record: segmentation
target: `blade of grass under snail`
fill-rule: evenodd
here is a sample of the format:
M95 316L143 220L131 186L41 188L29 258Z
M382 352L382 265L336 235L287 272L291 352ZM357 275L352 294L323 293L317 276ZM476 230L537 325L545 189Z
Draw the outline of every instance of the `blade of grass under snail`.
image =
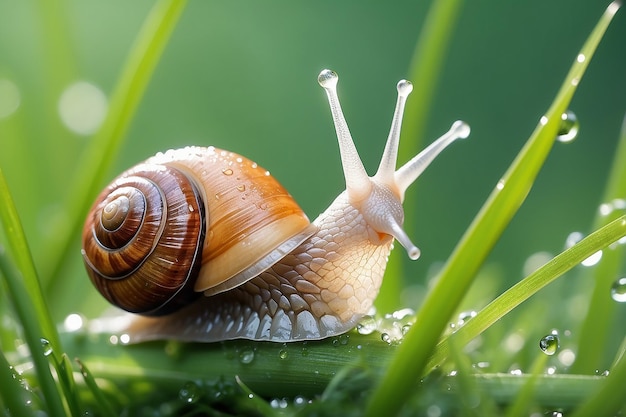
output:
M139 389L144 396L148 392L159 392L163 403L178 395L179 390L191 381L199 381L201 386L221 381L233 384L237 375L253 393L268 398L296 397L313 398L319 396L335 377L347 367L365 369L378 376L383 373L397 348L381 341L379 334L362 335L353 333L345 345L316 342L283 344L234 341L218 344L181 344L181 352L173 355L167 353L169 344L157 343L129 346L114 345L109 342L110 335L103 333L89 334L89 343L85 343L84 335L68 333L62 335L64 345L71 354L80 353L81 359L101 379L126 388L127 400L136 406L141 404L141 395L131 390ZM585 395L601 386L602 379L595 376L563 375L539 375L536 381L536 403L543 406L570 408L577 406ZM528 375L492 374L473 374L467 376L480 392L502 404L511 404L528 380ZM442 386L458 391L462 388L457 377L446 377L441 382ZM240 356L249 350L255 353L251 363L242 363ZM409 396L415 394L417 385L413 383Z
M440 274L437 282L427 296L412 327L406 336L387 372L381 380L370 399L366 415L373 416L397 413L402 406L412 383L421 375L429 357L447 323L472 282L476 272L528 193L555 140L559 127L560 117L566 110L591 58L609 23L619 7L618 3L612 3L603 15L584 45L569 72L555 99L529 139L491 194L453 252Z
M9 296L19 319L23 327L24 338L31 354L31 358L34 364L38 382L46 402L50 415L66 415L62 398L52 375L42 344L42 331L39 324L39 316L37 310L32 308L32 295L27 287L29 283L26 280L26 276L21 273L11 261L7 254L0 245L0 277L4 278Z
M521 303L525 301L544 287L598 251L603 249L626 235L626 216L622 216L586 237L570 248L561 253L506 291L490 303L454 333L441 340L437 345L425 369L428 371L442 364L449 354L449 344L451 340L463 346L476 337L507 314Z
M117 155L143 95L183 10L187 0L160 0L152 8L132 48L119 80L112 94L108 114L101 129L89 143L78 165L76 180L69 189L66 210L69 218L74 219L71 227L60 231L54 241L46 245L48 252L43 268L47 293L56 294L51 290L59 286L59 271L72 249L72 243L80 235L84 214L88 211L94 195L100 187ZM52 302L59 301L53 298Z
M575 361L570 371L574 373L592 373L603 365L603 359L607 354L606 348L612 327L608 325L598 325L598 323L612 323L616 318L617 303L606 302L612 284L619 276L621 266L625 255L624 250L604 251L602 260L589 274L595 284L592 293L588 310L579 333L578 350ZM612 168L602 202L609 202L619 199L623 199L626 195L626 116L620 134L620 139L616 151ZM604 225L617 216L620 210L614 210L607 215L599 214L595 222L596 227Z
M416 87L406 105L402 135L404 139L400 141L399 160L407 160L417 154L423 141L423 133L433 98L434 93L450 39L463 3L463 0L437 0L431 5L417 40L409 68L408 78ZM402 280L404 276L402 265L406 255L401 251L392 251L387 265L386 274L393 279L383 280L382 288L375 304L379 311L385 312L392 311L398 307L403 284ZM417 199L414 193L408 193L403 204L406 213L416 213ZM408 215L405 220L406 230L415 230L412 226L413 217Z

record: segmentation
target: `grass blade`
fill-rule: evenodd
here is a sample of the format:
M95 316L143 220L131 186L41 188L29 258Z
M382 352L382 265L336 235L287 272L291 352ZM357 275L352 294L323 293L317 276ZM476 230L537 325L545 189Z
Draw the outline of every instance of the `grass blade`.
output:
M32 357L40 387L47 404L49 415L61 416L66 414L61 396L54 381L42 344L42 336L37 309L32 309L31 295L27 288L28 283L23 275L11 262L7 254L0 245L0 276L4 277L8 290L10 298L13 302L15 310L23 326L24 336Z
M626 385L626 357L622 354L607 376L602 386L592 391L587 400L572 415L572 417L595 416L603 415L607 416L612 415L620 415L619 410L623 414L626 410L626 404L623 396L624 388Z
M27 417L36 415L36 411L26 406L25 389L21 386L20 378L15 371L9 364L2 351L0 351L0 387L3 387L0 391L0 405L4 411L10 413L10 415Z
M132 49L119 81L112 95L110 108L102 128L89 144L81 160L77 171L76 180L71 186L67 206L68 218L75 219L72 226L58 232L54 244L44 245L49 249L43 268L46 290L54 289L59 283L59 271L72 249L72 244L80 233L84 216L91 204L93 196L103 182L114 159L117 154L149 82L184 8L187 0L160 0L153 7L142 28ZM52 290L47 293L55 294Z
M31 331L38 333L40 337L45 337L57 351L61 351L57 332L46 304L31 254L18 213L3 173L0 168L0 221L4 229L9 248L17 266L23 277L25 290L29 296L24 301L30 310L33 318L29 323L21 322L25 326L32 326Z
M89 370L79 359L74 359L78 364L80 368L81 373L84 379L85 383L91 392L95 399L98 406L98 410L100 414L106 417L113 417L118 415L100 389L95 380L95 379Z
M441 365L449 354L449 344L453 339L455 344L463 346L476 337L516 307L563 274L579 264L593 254L626 235L626 216L622 216L586 237L570 248L555 257L524 279L513 286L490 303L454 333L443 339L438 343L433 354L426 367L427 371Z
M594 285L587 314L580 330L576 360L571 369L573 373L591 373L606 366L606 357L611 353L605 348L610 347L609 339L611 330L616 327L608 324L615 323L617 307L617 303L607 302L607 296L610 292L611 285L618 276L625 255L623 250L619 251L605 251L602 261L593 271ZM622 126L620 138L612 168L604 195L603 202L621 201L626 195L626 117ZM607 206L608 215L601 213L596 222L596 228L607 223L616 216L620 210L610 210L610 202ZM605 323L608 325L598 325L598 323Z
M399 411L412 385L422 373L428 359L449 319L471 284L476 272L506 226L524 200L532 185L553 144L559 128L561 116L566 110L594 52L618 7L614 2L602 16L578 55L554 101L525 145L494 190L455 249L442 271L436 284L426 298L413 326L406 336L388 370L371 397L367 411L367 416L394 415Z

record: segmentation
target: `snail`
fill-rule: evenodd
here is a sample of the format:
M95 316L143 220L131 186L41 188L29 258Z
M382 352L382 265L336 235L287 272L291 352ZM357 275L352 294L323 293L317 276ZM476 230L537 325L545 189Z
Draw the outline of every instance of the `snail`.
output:
M264 169L241 155L211 147L187 147L160 153L120 175L98 196L86 220L82 236L82 255L91 281L107 300L126 311L138 313L127 330L130 342L163 339L209 342L239 338L282 342L320 339L348 332L370 310L378 293L394 238L404 247L412 260L421 254L402 228L404 217L402 205L405 191L442 150L455 140L469 136L469 125L456 121L449 131L396 171L396 163L401 123L406 99L412 90L412 84L404 79L397 84L398 98L389 135L378 170L373 177L368 176L360 159L343 116L336 90L338 75L330 70L323 70L317 80L326 92L338 138L346 188L316 220L311 222L285 189Z

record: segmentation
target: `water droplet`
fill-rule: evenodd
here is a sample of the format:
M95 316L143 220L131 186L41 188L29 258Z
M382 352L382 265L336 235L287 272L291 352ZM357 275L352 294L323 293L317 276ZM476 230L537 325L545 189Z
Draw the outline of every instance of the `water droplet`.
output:
M279 359L284 360L288 358L289 356L289 354L287 350L285 349L281 349L279 352Z
M402 326L401 331L403 336L407 334L411 327L411 325L409 324L405 324L407 325Z
M477 311L467 311L465 312L461 312L458 317L458 323L457 321L458 326L462 326L463 325L469 320L477 315Z
M373 333L377 328L377 324L376 319L372 316L366 315L358 323L356 328L358 333L363 335L367 335Z
M574 362L576 357L576 354L570 349L563 349L558 355L558 359L563 365L567 367L571 366Z
M393 317L391 318L398 320L402 320L408 317L413 316L415 315L415 311L413 309L407 308L403 308L405 309L398 310L393 312L391 316Z
M603 255L603 253L601 249L600 251L596 252L581 262L581 265L588 267L596 265L601 259Z
M74 313L67 315L64 321L63 326L65 331L70 332L75 332L80 330L84 327L85 320L82 315Z
M390 335L387 333L382 333L381 336L381 340L386 343L391 344L392 340Z
M604 203L599 206L599 213L603 216L607 216L618 210L622 211L626 209L626 200L617 198L619 199L614 199L608 203Z
M40 342L43 349L43 354L46 356L48 356L52 354L53 352L53 350L49 340L46 339L41 337Z
M585 61L586 60L586 56L582 53L580 53L577 57L577 62L581 63Z
M570 248L580 241L585 236L580 232L571 232L567 237L565 243L565 247L566 249Z
M201 394L200 389L196 383L191 381L184 384L183 386L179 391L179 398L183 401L190 404L195 403L199 398Z
M397 84L397 90L400 96L406 97L412 92L413 88L413 86L411 82L406 80L400 80Z
M560 142L564 143L568 143L574 140L578 134L579 128L579 122L577 117L571 110L567 110L566 112L561 115L561 121L557 135L556 139Z
M299 396L294 397L293 401L294 405L299 407L304 405L308 402L307 398L301 395L297 395Z
M227 169L223 169L222 172L225 175L229 176L233 174L233 170L229 168L225 168Z
M542 351L548 355L554 355L559 347L559 337L555 334L551 334L543 337L539 342L539 346Z
M94 133L98 130L105 118L108 106L107 98L100 88L93 84L85 81L77 81L66 88L61 95L58 104L58 112L63 123L67 128L76 133L83 135L89 135Z
M250 349L245 349L240 353L239 358L239 359L242 364L249 364L253 362L255 355L254 351Z
M622 277L614 282L611 288L611 295L612 299L616 301L621 303L626 302L626 277Z
M500 179L496 185L496 189L498 190L502 190L503 189L505 185L505 181L502 179Z
M245 191L246 188L245 185L240 185L236 187L238 191L242 192Z
M327 69L323 69L320 73L318 77L318 82L322 87L327 88L331 88L335 87L338 81L338 75L334 71Z
M285 398L275 398L270 401L270 406L275 409L284 409L288 407L289 403L287 399Z

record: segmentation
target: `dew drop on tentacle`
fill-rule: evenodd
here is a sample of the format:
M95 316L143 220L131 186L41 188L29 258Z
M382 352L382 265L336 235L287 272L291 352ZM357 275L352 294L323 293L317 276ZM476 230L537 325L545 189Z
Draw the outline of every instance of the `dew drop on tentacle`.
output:
M328 69L323 69L320 73L318 77L318 82L322 87L326 88L330 88L335 87L338 81L338 77L337 73L333 71Z

